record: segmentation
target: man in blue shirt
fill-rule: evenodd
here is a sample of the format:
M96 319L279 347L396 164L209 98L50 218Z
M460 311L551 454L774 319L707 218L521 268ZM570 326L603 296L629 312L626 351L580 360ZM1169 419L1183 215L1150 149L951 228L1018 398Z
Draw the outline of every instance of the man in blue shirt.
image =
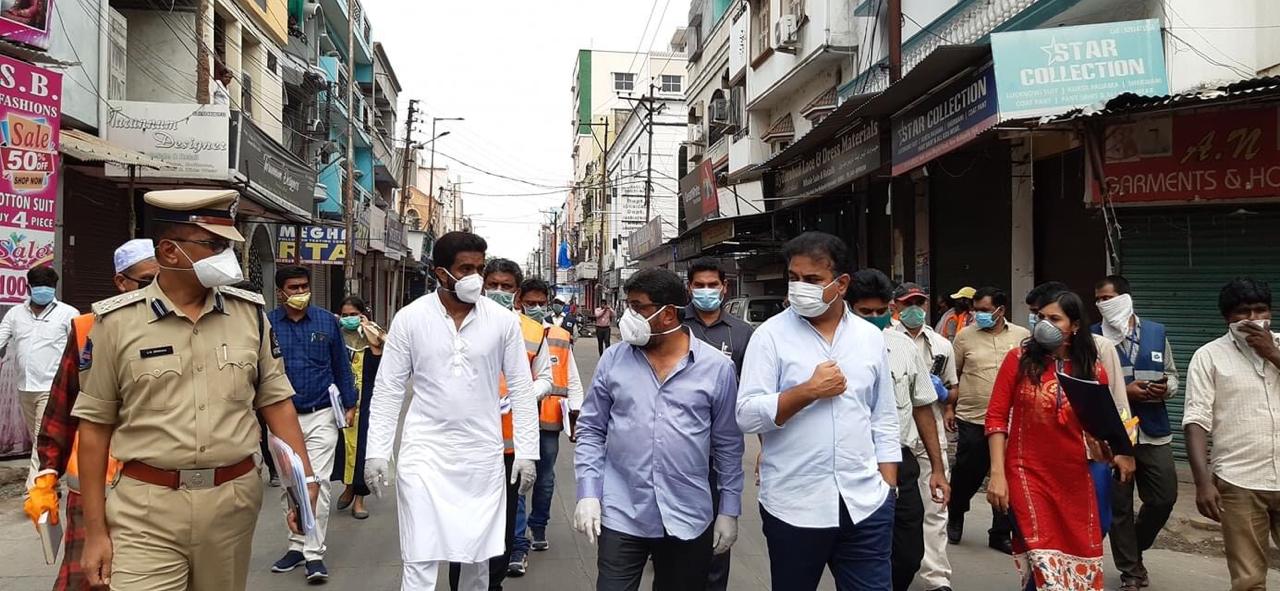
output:
M741 512L743 436L734 419L736 383L734 364L716 349L691 336L681 322L681 307L687 302L684 285L676 275L660 268L638 271L625 285L627 309L619 325L624 343L607 350L601 360L578 421L575 463L579 499L575 513L575 527L593 542L599 537L597 591L636 590L650 556L654 563L654 588L666 591L705 591L712 555L726 553L737 537L737 519ZM719 516L714 515L708 477L712 465L717 472L720 494Z
M851 283L849 248L836 236L819 232L805 232L783 246L789 275L788 308L756 328L746 353L737 409L738 422L744 432L762 434L763 457L760 472L760 509L768 548L773 589L795 591L816 590L824 568L831 568L838 589L888 591L892 588L890 555L897 494L898 467L902 457L896 402L883 331L851 315L844 299Z
M314 474L322 478L316 512L316 530L313 536L290 535L288 552L271 567L272 572L288 572L305 563L306 577L309 582L323 582L329 576L323 561L330 497L328 476L332 471L339 431L329 392L331 386L338 387L345 422L352 423L358 399L350 364L338 321L334 314L311 305L310 271L301 266L288 266L277 269L275 280L282 306L270 312L268 316L285 362L286 373L295 391L293 401L303 433Z

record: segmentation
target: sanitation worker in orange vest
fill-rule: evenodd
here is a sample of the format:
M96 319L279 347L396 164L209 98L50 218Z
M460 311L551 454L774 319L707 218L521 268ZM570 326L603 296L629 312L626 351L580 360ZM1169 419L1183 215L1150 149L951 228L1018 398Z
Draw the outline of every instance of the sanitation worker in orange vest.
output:
M550 353L551 389L539 397L540 458L536 464L540 471L535 483L530 498L520 497L515 519L515 546L508 567L508 576L523 576L528 570L528 556L530 551L546 551L550 547L546 534L555 482L554 469L559 448L560 435L565 425L564 411L567 406L570 422L574 422L582 405L584 393L579 374L572 352L572 337L570 331L552 322L547 305L554 292L544 280L531 278L522 283L519 295L519 305L526 317L542 321L545 332L545 350ZM569 436L574 441L571 424Z
M499 382L502 414L501 419L504 448L504 461L507 473L508 490L506 491L504 553L489 560L488 590L501 591L503 582L508 575L508 565L512 560L515 541L517 501L520 496L517 484L511 482L510 473L513 468L515 453L512 409L507 399L507 384L504 376ZM553 388L551 356L545 342L545 333L542 322L517 313L520 320L520 327L531 369L534 393L539 401ZM485 296L505 308L514 310L521 295L520 286L527 283L518 264L508 259L497 258L488 262L483 271ZM450 588L455 591L459 588L460 564L450 563Z
M80 567L80 558L85 536L77 459L78 439L77 435L78 419L70 415L80 390L80 371L88 371L81 363L96 314L86 313L73 319L70 335L53 382L36 441L39 470L23 508L34 524L47 512L51 523L59 523L59 515L57 483L61 477L67 486L66 508L67 514L64 530L64 549L59 573L53 588L57 591L77 591L90 589ZM127 242L114 251L114 283L121 294L147 287L159 272L151 239L136 239ZM111 481L120 466L112 460L107 469L107 480Z

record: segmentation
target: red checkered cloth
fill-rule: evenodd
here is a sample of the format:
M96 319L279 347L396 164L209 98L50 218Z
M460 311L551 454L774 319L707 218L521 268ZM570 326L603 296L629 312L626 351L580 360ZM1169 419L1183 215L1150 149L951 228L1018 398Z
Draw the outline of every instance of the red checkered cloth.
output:
M73 324L52 385L35 445L38 457L40 470L54 470L59 477L65 473L73 441L78 425L78 419L74 418L71 413L80 390L79 376L81 356L77 343L76 333Z
M58 575L52 591L90 591L90 586L82 571L80 564L86 537L83 520L83 508L81 495L69 491L65 498L66 512L66 519L64 525L64 544L63 557Z

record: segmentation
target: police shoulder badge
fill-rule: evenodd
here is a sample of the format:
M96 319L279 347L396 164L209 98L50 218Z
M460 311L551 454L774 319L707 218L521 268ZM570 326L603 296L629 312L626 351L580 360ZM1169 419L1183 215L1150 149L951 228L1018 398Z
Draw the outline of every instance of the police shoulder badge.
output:
M80 371L88 370L91 366L92 362L92 354L93 344L91 338L88 338L80 353L78 366Z

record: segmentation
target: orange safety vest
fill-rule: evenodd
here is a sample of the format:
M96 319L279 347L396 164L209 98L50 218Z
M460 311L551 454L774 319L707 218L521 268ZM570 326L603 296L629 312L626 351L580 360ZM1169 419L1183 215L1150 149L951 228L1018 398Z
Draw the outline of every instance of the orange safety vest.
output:
M72 322L76 338L77 349L79 358L83 358L89 335L95 323L96 314L86 313L74 318ZM79 439L78 430L73 437L71 450L66 467L65 480L69 488L78 493L80 489L78 469L78 447ZM108 461L106 473L106 481L109 485L121 467L121 463L113 457L108 457Z
M569 371L569 364L572 336L567 330L557 326L553 326L546 332L546 342L551 357L552 371L552 389L541 401L539 417L540 430L559 432L563 430L563 417L560 401L561 397L568 397Z
M544 330L542 324L522 314L520 316L522 334L524 339L529 362L531 367L541 348L544 338ZM504 443L504 454L514 454L514 430L512 414L510 409L501 415L502 432ZM504 376L500 376L499 390L500 398L506 398L508 394L507 384Z

